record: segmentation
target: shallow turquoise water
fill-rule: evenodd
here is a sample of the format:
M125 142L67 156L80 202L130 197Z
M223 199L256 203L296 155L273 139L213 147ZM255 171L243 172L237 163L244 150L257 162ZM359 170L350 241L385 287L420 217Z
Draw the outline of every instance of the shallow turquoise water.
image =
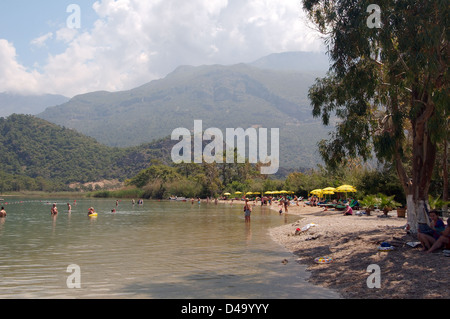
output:
M115 200L78 200L71 213L67 213L67 200L56 200L60 212L55 219L50 214L52 199L34 200L12 198L6 208L8 215L6 219L0 220L0 298L125 298L144 299L201 298L205 299L250 298L280 299L305 298L336 298L336 293L309 284L305 281L308 275L304 268L293 261L292 255L270 239L268 229L298 220L296 216L281 216L265 207L255 206L250 224L245 223L241 203L216 205L203 203L167 202L147 201L142 205L132 205L130 201L121 201L115 213L111 212L115 205ZM67 266L75 264L79 267L79 277L74 282L80 283L81 288L68 289L67 279L72 275ZM87 210L92 205L100 215L95 219L87 217ZM285 258L292 259L286 266L280 262Z

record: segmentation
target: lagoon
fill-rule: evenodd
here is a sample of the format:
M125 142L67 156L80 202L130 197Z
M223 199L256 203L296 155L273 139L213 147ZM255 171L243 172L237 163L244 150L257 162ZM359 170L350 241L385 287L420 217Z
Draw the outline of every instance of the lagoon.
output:
M245 223L241 203L225 204L155 201L145 201L143 205L132 205L131 200L122 200L117 208L114 199L78 199L74 205L75 200L8 198L9 204L5 206L8 216L0 221L0 298L73 299L228 299L252 298L279 299L339 298L335 292L311 285L306 281L309 275L305 267L296 263L292 255L272 240L267 232L270 228L292 223L297 220L299 216L280 215L266 207L254 206L250 225ZM67 280L72 273L67 271L70 264L79 266L81 288L68 289ZM49 214L52 202L57 202L59 213L55 219ZM95 219L87 217L87 211L92 205L100 215ZM67 202L72 203L72 213L67 213ZM285 257L290 261L286 264L280 263Z

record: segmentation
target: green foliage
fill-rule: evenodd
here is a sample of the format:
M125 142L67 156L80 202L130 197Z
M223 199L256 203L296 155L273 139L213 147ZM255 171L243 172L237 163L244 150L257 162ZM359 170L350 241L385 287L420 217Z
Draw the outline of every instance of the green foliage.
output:
M366 195L363 199L358 201L360 205L361 206L366 209L371 210L375 208L379 202L377 197L374 195Z
M121 180L134 175L141 169L145 168L152 158L168 158L170 144L167 140L161 140L154 143L125 149L105 146L90 138L71 130L50 123L32 116L22 115L12 115L6 119L0 117L0 152L2 159L0 163L0 192L28 190L48 191L61 190L68 190L68 184L75 182L82 183L97 181L107 179L117 179Z
M403 206L402 205L394 200L395 195L389 196L385 195L381 193L380 192L377 196L378 203L377 204L378 207L386 212L394 209L397 207Z
M89 196L96 198L131 198L133 199L138 198L142 198L143 196L143 190L135 188L129 188L125 189L112 191L108 190L97 191L88 195Z
M445 201L440 198L440 196L438 196L435 198L431 195L430 194L428 199L430 207L430 208L434 210L435 209L441 209L446 206L450 205L450 203L449 201Z

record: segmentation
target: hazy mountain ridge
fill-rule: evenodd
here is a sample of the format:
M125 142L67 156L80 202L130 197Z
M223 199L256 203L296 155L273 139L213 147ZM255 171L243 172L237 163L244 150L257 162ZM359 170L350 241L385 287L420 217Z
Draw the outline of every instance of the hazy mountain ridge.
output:
M45 95L24 95L13 93L4 93L0 93L0 117L6 117L12 114L28 114L35 115L44 111L47 107L51 106L58 105L65 103L71 99L61 95L43 94Z
M203 120L204 129L216 126L221 129L242 127L247 128L251 127L280 128L281 165L285 167L314 167L319 159L316 149L317 141L326 137L329 129L323 127L319 120L312 119L310 103L307 96L309 87L327 66L318 71L313 71L311 66L304 72L277 69L276 58L272 56L268 61L260 60L257 67L247 64L197 66L181 66L163 79L153 81L131 90L119 92L94 92L74 97L67 103L49 108L38 116L53 123L74 129L94 138L107 145L120 147L135 146L168 136L178 127L193 129L194 120ZM308 63L311 55L299 54L304 64ZM278 60L283 59L284 54L279 54ZM296 54L290 53L291 61Z

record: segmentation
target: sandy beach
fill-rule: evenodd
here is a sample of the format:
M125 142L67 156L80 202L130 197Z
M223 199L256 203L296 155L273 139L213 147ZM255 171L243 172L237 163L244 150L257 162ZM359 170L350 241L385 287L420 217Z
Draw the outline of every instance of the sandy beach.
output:
M343 298L350 299L381 299L402 298L417 299L450 298L450 257L445 257L442 250L431 254L423 253L421 246L413 248L405 243L418 241L404 231L407 219L397 217L396 211L389 212L388 217L380 217L383 212L372 212L370 216L343 216L342 212L331 210L325 211L319 207L312 207L300 205L301 206L290 206L287 213L299 215L299 220L292 224L276 228L270 230L271 238L293 253L293 257L287 262L296 262L307 266L311 274L309 281L314 284L332 289L340 293ZM368 288L367 280L373 273L367 271L370 265L378 265L381 272L381 288ZM326 264L318 264L314 262L315 258L323 256L332 256L333 262ZM388 242L395 248L391 251L379 251L378 248L382 242ZM309 224L315 224L309 230L296 233L297 228L301 228ZM273 204L271 208L278 211L278 206Z

